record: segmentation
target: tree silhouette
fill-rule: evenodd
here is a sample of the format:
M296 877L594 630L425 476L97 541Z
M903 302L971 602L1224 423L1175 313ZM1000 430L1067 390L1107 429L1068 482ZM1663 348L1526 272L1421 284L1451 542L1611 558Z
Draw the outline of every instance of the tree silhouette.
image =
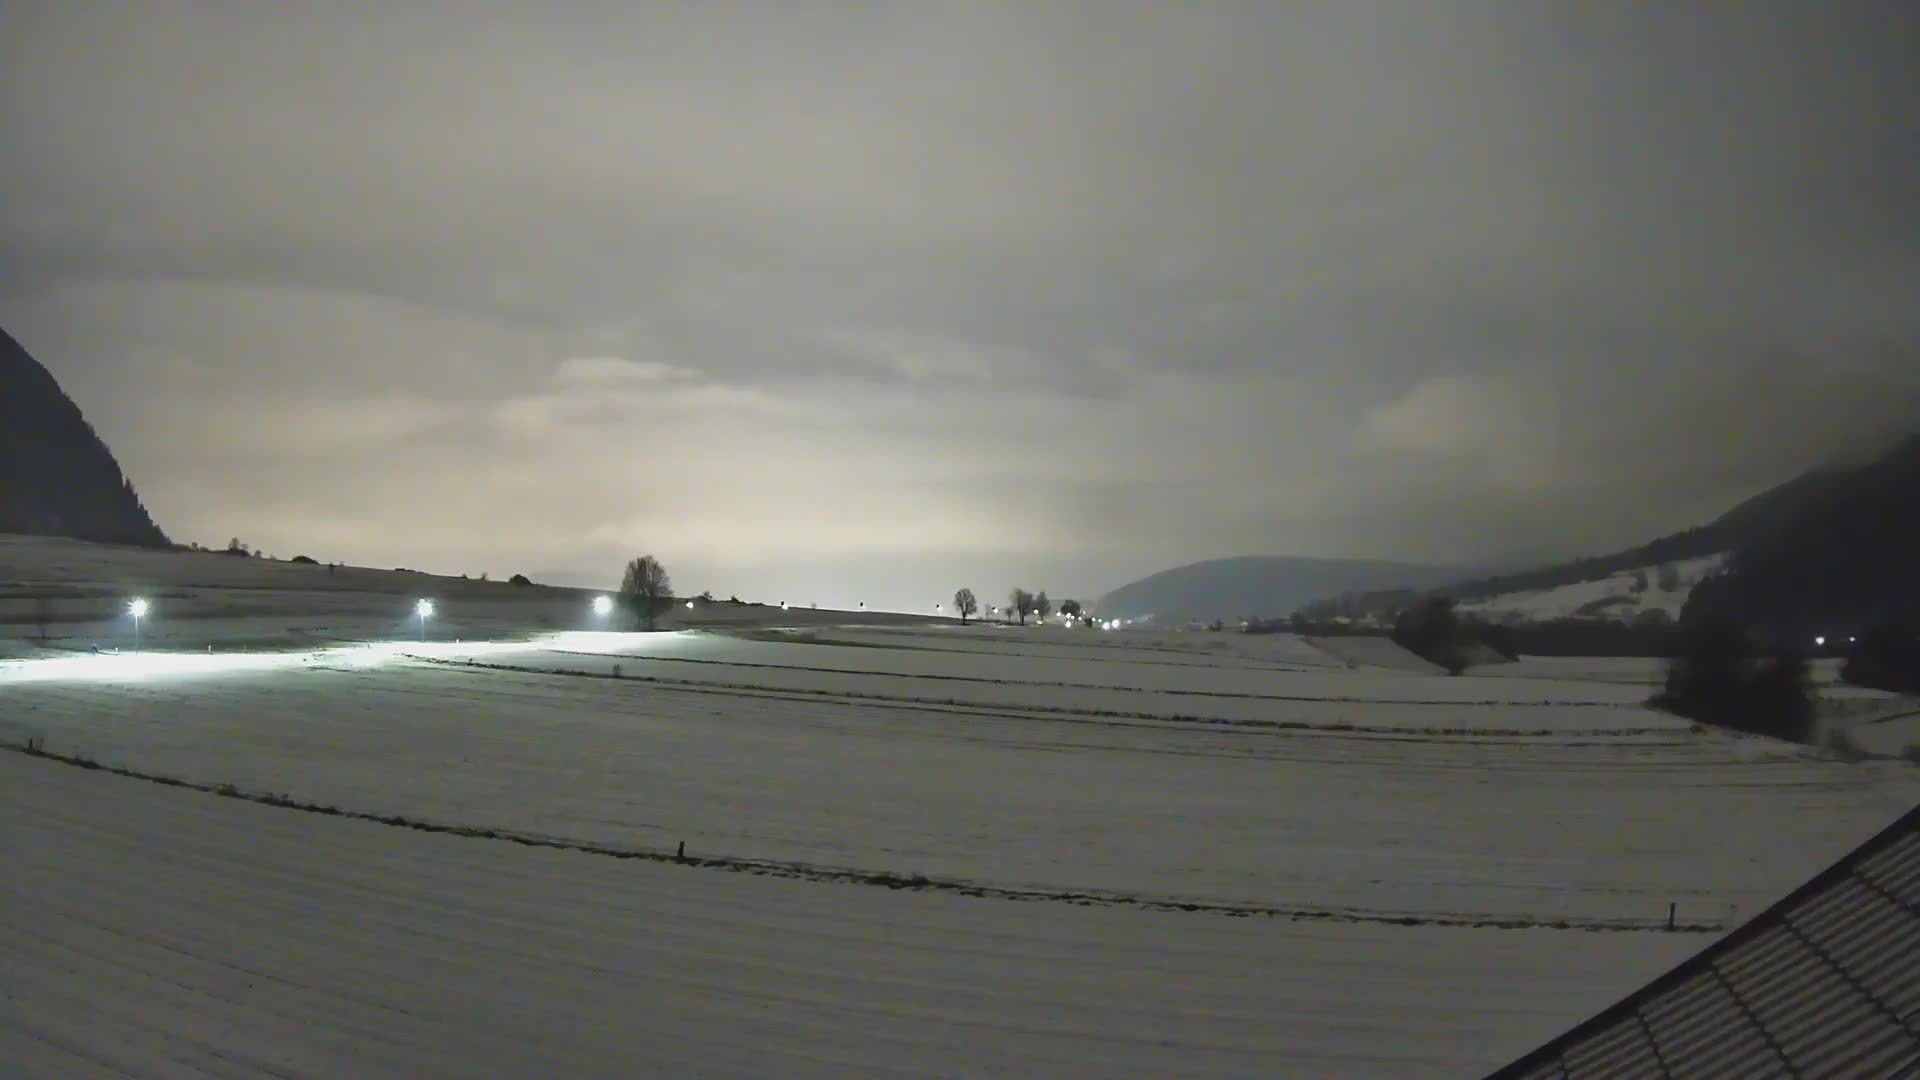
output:
M964 587L956 591L953 597L953 603L955 608L960 614L964 626L970 616L978 611L979 607L976 597L970 588Z
M1010 591L1008 609L1009 613L1018 615L1020 624L1024 625L1026 619L1034 610L1035 596L1021 587L1016 587Z
M650 554L630 561L626 566L619 595L620 601L640 622L648 632L654 630L657 617L670 601L672 596L670 578L660 561Z

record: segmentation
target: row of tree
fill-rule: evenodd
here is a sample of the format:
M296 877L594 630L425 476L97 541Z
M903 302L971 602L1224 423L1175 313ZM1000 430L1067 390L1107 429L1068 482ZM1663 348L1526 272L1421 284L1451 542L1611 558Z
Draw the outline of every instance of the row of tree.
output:
M1044 589L1037 594L1016 586L1010 592L1004 618L1011 622L1016 617L1022 626L1030 615L1044 619L1056 611L1053 603ZM964 623L981 611L978 598L971 588L963 587L954 593L953 604ZM1069 599L1060 602L1057 610L1065 617L1086 621L1087 617L1084 607L1078 600Z
M659 616L673 603L671 579L661 562L649 553L632 560L626 565L618 597L620 603L646 630L654 630ZM1007 612L1008 620L1016 617L1023 626L1030 615L1044 619L1055 612L1055 606L1044 589L1036 594L1017 587L1010 591ZM963 587L954 594L953 605L964 623L979 613L981 607L972 589ZM1060 602L1057 609L1061 615L1085 621L1087 617L1084 607L1078 600L1069 599Z

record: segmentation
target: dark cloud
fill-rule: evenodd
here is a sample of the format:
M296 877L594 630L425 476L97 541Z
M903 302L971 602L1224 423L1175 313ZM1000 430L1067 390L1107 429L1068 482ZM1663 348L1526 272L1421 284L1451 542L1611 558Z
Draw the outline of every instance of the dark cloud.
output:
M0 319L81 397L174 532L462 569L477 561L569 568L590 579L628 548L650 547L704 579L842 586L882 563L902 597L963 570L984 579L1056 574L1062 589L1091 590L1169 561L1242 551L1456 559L1585 552L1685 524L1791 472L1918 423L1920 46L1900 5L1772 3L1646 6L1049 4L1016 6L511 4L6 6L0 29Z

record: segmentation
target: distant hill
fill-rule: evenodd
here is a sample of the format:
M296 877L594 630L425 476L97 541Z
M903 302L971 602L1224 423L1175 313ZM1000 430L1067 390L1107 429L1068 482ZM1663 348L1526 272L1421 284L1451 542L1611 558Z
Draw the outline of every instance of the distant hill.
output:
M1433 588L1472 571L1461 568L1379 561L1293 557L1247 556L1209 560L1159 572L1111 591L1099 600L1096 609L1103 618L1154 618L1162 625L1198 620L1285 616L1315 598L1342 593L1403 587L1415 589Z
M148 546L165 546L169 541L148 514L112 454L51 374L8 334L0 330L0 533L16 533Z

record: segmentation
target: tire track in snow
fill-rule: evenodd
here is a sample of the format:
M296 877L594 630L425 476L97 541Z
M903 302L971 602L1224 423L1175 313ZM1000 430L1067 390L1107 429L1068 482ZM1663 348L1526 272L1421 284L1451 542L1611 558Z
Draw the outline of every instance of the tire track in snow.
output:
M1658 919L1549 918L1465 912L1416 912L1366 908L1244 904L1104 890L1004 886L968 880L791 861L718 855L686 856L659 849L613 846L500 828L453 824L343 808L239 789L233 785L191 781L50 751L36 742L4 748L44 761L301 812L352 819L423 832L492 840L590 855L798 880L950 894L986 899L1290 920L1483 929L1542 929L1613 932L1715 934L1727 929L1723 922L1668 923Z
M908 673L755 662L656 656L643 654L602 653L552 649L554 655L590 656L610 659L830 674L1057 689L1070 689L1224 699L1342 704L1367 704L1442 707L1535 707L1639 710L1637 703L1547 700L1519 702L1503 700L1454 700L1342 697L1250 693L1231 691L1153 689L1062 681L1039 681L946 674Z
M752 684L681 679L668 676L631 675L566 668L549 668L437 657L403 653L408 660L445 667L639 683L712 692L866 702L919 707L950 707L984 715L1031 719L1131 720L1223 728L1346 734L1425 741L1435 738L1573 738L1622 739L1685 734L1684 728L1655 726L1587 728L1558 727L1536 728L1467 727L1459 728L1355 724L1342 721L1280 721L1034 705L1009 706L949 699L922 698L857 691L775 687ZM1300 697L1271 699L1332 704L1432 704L1436 703ZM671 660L675 663L716 663L720 662ZM823 669L789 668L802 671L818 671ZM1041 685L1007 682L1002 685ZM1600 705L1612 708L1628 708L1632 706ZM567 653L571 655L612 655Z

